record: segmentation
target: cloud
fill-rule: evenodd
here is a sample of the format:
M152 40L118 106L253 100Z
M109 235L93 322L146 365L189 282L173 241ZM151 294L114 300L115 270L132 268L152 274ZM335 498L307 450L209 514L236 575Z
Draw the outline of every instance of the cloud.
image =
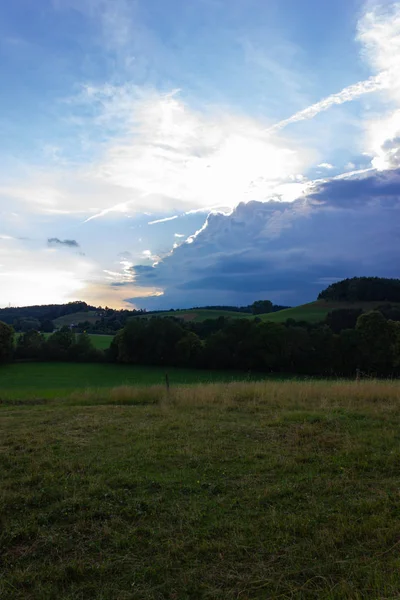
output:
M268 131L272 132L280 130L291 124L313 118L322 112L336 105L340 105L357 99L366 94L381 91L389 92L394 97L400 98L400 62L398 58L400 54L400 2L388 5L377 6L365 13L358 23L357 39L362 45L362 52L368 63L377 73L369 78L346 87L339 92L330 95L270 127Z
M358 98L366 94L386 89L388 85L387 73L383 73L352 85L345 88L340 92L333 94L314 104L277 123L268 129L269 132L274 132L282 129L291 124L301 121L311 119L335 105L340 105Z
M0 240L0 306L6 306L10 304L14 306L55 303L64 302L81 299L88 282L96 275L97 266L94 262L75 253L54 252L51 248L43 247L40 242L14 239L5 241Z
M166 222L174 220L178 218L178 215L174 215L174 216L164 218L148 222L148 225L152 225Z
M322 163L318 165L316 165L320 168L326 169L330 170L334 168L335 167L331 164L326 162L324 162Z
M329 279L359 275L398 276L398 266L400 259L400 169L351 179L334 179L321 183L310 196L301 198L292 203L276 202L240 204L230 215L213 214L208 217L205 227L193 237L191 243L184 242L154 267L134 267L135 282L143 288L147 285L163 290L165 295L147 299L134 298L134 303L148 307L186 306L213 303L241 303L264 297L280 303L295 304L313 300Z
M62 240L56 237L52 237L54 238L48 238L47 242L49 246L63 246L71 248L78 248L80 247L77 241L76 240L72 240L66 239L67 240Z
M101 153L85 166L53 167L49 170L33 168L16 182L0 182L0 203L8 204L12 202L25 211L53 214L82 214L86 216L85 222L107 216L136 214L145 212L170 214L176 212L189 213L194 210L207 210L210 206L233 208L238 202L254 199L267 200L281 184L286 184L282 198L295 185L293 178L314 163L315 154L302 144L266 132L264 123L257 119L217 109L200 112L192 109L178 95L139 91L131 85L108 86L83 90L84 101L91 107L100 105L94 116L86 119L84 126L102 129L118 112L124 126L100 147Z

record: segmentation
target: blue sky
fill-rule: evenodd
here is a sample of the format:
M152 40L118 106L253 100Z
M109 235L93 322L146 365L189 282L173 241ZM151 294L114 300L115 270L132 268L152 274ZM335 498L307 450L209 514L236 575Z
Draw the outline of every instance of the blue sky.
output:
M3 81L0 104L0 305L21 305L82 299L95 304L157 308L205 303L247 303L263 296L290 305L313 299L326 282L348 275L398 275L397 265L400 146L400 2L290 0L60 0L16 0L0 7L0 65Z

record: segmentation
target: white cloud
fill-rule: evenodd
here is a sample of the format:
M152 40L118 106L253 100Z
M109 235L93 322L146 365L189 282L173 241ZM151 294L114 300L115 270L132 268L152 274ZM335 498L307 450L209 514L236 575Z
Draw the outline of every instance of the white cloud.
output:
M305 120L310 119L336 105L340 105L359 98L366 94L385 90L400 99L400 2L377 7L365 13L359 22L357 39L361 42L364 54L369 64L377 74L347 87L337 93L330 95L318 102L273 125L269 130L273 132L284 128L290 124Z
M148 225L152 225L166 222L177 219L178 217L178 215L174 215L174 216L164 218L148 222Z
M317 166L320 168L327 169L329 170L334 168L334 166L332 164L325 162L322 163Z
M85 101L101 105L101 111L87 123L87 127L102 127L118 113L123 121L125 134L120 133L101 146L101 153L91 164L68 168L54 167L49 172L35 170L22 181L0 185L0 193L4 203L15 200L24 206L24 210L52 213L82 213L87 215L87 221L114 213L163 212L205 210L212 206L234 207L238 202L254 199L267 200L280 184L290 182L316 159L311 151L288 139L266 133L263 123L255 119L223 111L200 113L189 108L176 94L139 93L135 87L129 86L116 87L108 85L104 88L86 88Z
M87 281L96 273L96 265L90 261L77 254L73 255L47 248L42 248L16 240L7 239L5 244L0 239L0 306L40 304L63 302L78 299L85 287Z
M345 88L340 92L333 94L314 104L277 123L267 130L273 132L284 128L288 125L301 121L311 119L320 113L327 110L335 105L340 105L358 98L366 94L385 89L388 87L388 78L386 73L371 77L367 80L354 84Z

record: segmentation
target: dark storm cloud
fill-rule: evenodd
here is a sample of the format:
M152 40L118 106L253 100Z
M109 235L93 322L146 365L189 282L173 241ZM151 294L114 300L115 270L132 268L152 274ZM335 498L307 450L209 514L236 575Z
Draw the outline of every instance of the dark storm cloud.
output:
M328 280L364 275L400 277L400 170L392 170L357 179L332 180L324 183L311 195L291 203L253 202L239 205L231 215L213 214L208 217L206 225L191 243L184 243L154 267L144 266L134 267L136 285L164 289L164 296L142 299L143 306L154 307L183 306L220 303L241 304L263 297L284 304L295 304L313 300ZM135 304L141 304L140 299L135 298Z

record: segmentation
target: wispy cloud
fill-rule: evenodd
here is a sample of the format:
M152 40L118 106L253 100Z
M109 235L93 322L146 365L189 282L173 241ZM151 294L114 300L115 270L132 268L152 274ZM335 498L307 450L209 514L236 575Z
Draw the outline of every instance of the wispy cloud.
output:
M280 130L291 124L313 118L320 113L336 105L340 105L357 99L367 94L384 90L388 91L394 96L400 99L400 3L392 3L376 6L372 10L368 10L359 21L357 39L362 43L362 51L369 65L378 73L365 80L349 86L337 93L330 95L270 127L267 131L272 132Z
M326 162L324 162L322 163L318 165L316 165L320 168L326 169L330 170L334 168L335 167L331 164Z
M166 222L174 220L180 217L178 215L174 215L174 216L164 218L148 222L148 225L152 225Z
M327 110L333 106L342 104L356 99L366 94L385 89L388 87L388 78L386 73L383 73L352 85L345 88L340 92L333 94L314 104L277 123L268 129L268 133L280 130L293 123L306 120L311 119L320 113Z

